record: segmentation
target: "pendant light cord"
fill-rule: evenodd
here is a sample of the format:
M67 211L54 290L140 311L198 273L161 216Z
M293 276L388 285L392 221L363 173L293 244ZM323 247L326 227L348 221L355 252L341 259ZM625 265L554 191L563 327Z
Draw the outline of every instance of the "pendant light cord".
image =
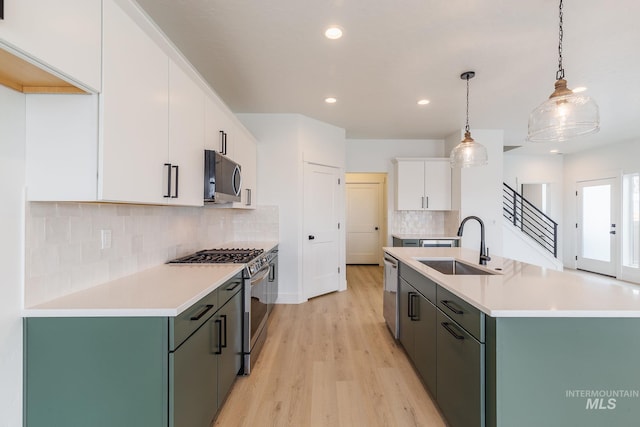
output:
M469 80L470 76L468 74L466 77L467 88L466 95L466 121L465 132L469 132L469 84Z
M556 80L564 79L564 71L562 61L562 53L563 31L563 0L560 0L559 9L559 39L558 52L559 56L558 65L558 70L556 74Z

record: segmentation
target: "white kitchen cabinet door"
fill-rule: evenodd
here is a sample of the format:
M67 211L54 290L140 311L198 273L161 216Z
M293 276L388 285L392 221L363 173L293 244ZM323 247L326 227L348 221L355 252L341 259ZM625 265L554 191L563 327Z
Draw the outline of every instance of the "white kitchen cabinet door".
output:
M200 206L204 205L204 185L203 181L204 173L205 109L205 95L198 85L174 62L170 60L169 75L169 153L168 162L171 166L171 196L168 200L170 204Z
M4 20L0 20L0 44L24 55L38 64L55 72L72 83L77 83L92 92L99 92L101 88L101 21L102 15L101 0L16 0L4 2Z
M234 156L234 161L241 165L242 177L242 184L241 201L233 203L233 208L251 209L255 209L257 204L257 149L256 144L251 136L241 129L237 129L234 140L235 147Z
M451 210L451 170L450 163L448 158L442 159L433 159L425 160L425 176L424 180L425 192L425 209L430 210Z
M100 142L99 199L107 201L150 203L166 203L167 184L168 134L168 77L169 58L147 34L143 32L129 16L111 0L104 0L103 80L103 92L101 96L102 124Z
M205 148L209 150L213 150L226 155L232 158L232 153L235 146L232 140L229 142L229 133L231 126L231 121L229 117L229 112L217 101L207 96L205 100ZM226 147L224 146L222 133L226 133L227 142ZM231 134L232 138L236 134L232 130Z
M396 210L449 210L451 206L451 173L448 158L420 158L418 159L396 159Z
M424 184L425 178L424 165L424 161L420 160L398 160L396 166L396 210L424 210Z

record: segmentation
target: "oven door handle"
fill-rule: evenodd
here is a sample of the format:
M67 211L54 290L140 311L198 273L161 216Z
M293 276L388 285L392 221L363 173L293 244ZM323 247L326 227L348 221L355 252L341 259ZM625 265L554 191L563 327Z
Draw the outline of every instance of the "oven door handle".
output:
M261 281L270 273L271 267L272 266L268 265L264 267L258 272L265 271L259 275L252 277L250 282L251 286Z

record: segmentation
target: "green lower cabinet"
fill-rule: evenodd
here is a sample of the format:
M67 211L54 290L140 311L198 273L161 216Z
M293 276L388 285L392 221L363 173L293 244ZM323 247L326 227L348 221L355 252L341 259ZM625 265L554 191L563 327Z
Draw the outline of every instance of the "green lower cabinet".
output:
M435 395L436 387L436 330L435 326L436 314L436 307L404 279L400 277L400 340L427 388Z
M31 427L50 427L54 426L75 427L113 427L166 426L168 413L167 395L168 385L168 347L167 318L26 318L25 323L25 396L24 425Z
M478 341L454 321L437 309L437 402L448 422L451 427L485 427L485 353L484 344Z
M213 356L217 349L217 325L211 318L203 325L177 349L169 355L169 369L170 385L169 392L170 418L169 427L194 426L208 426L216 414L218 407L218 359Z
M219 309L217 294L208 295L178 317L25 318L24 337L25 343L24 384L24 426L32 427L209 427L242 368L242 286L236 286L233 296L226 295ZM182 324L189 320L193 320L193 330L188 334Z
M634 318L487 318L487 426L492 427L506 427L516 425L520 427L565 427L569 426L592 427L634 427L640 425L640 371L638 365L640 358L640 319Z
M218 398L217 405L218 409L221 407L238 375L242 368L242 326L241 322L242 316L242 293L239 292L221 308L220 312L215 317L222 322L221 326L223 333L222 342L223 346L218 357Z

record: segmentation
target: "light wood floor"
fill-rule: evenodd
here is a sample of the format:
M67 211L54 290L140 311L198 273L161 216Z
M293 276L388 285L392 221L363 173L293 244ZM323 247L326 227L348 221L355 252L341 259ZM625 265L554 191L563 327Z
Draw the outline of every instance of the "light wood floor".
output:
M340 426L391 426L395 427L414 426L440 427L445 424L402 349L393 339L384 322L382 315L382 266L349 266L347 270L348 291L318 297L300 305L276 305L269 326L267 341L249 377L239 377L214 426L294 426L298 427L315 426L331 427Z

